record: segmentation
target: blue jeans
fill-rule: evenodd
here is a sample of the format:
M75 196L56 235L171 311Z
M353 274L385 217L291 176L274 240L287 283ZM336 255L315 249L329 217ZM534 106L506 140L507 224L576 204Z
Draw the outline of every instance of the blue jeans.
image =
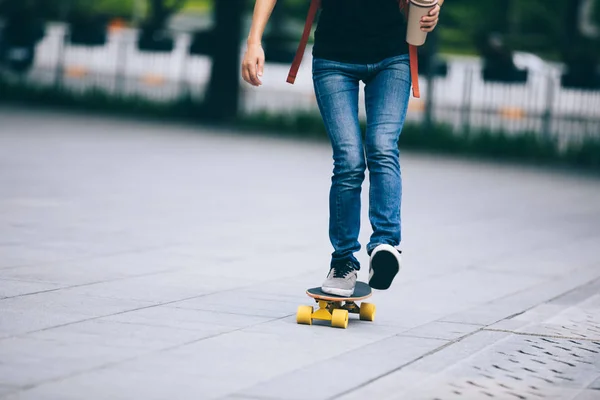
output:
M411 80L408 54L389 58L375 64L350 64L317 58L313 59L313 81L317 101L333 150L333 175L329 198L329 236L334 249L331 264L351 260L360 268L354 253L360 250L359 238L361 210L361 190L367 167L369 172L369 218L373 232L366 248L369 255L378 244L399 245L401 240L401 209L402 183L399 156L398 141L405 119L410 93ZM366 131L363 138L358 116L359 81L365 82Z

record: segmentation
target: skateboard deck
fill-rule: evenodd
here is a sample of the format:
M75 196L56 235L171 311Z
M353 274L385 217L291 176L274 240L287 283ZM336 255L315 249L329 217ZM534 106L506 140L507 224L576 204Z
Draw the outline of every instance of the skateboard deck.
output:
M312 298L318 303L319 308L316 312L312 306L299 306L297 313L297 323L300 324L312 325L313 320L330 321L333 327L342 328L347 329L350 313L359 314L360 320L369 321L373 321L375 316L376 309L374 304L362 302L359 306L356 302L369 298L372 294L371 288L365 282L357 282L354 293L348 297L333 295L323 292L320 287L311 288L306 291L307 295Z

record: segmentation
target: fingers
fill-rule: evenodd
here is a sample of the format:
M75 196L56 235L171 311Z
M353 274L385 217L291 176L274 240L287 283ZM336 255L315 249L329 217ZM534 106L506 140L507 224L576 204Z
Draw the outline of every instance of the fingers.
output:
M250 83L250 81L249 72L246 66L245 62L243 62L241 68L242 77L245 82Z
M255 61L249 64L248 65L249 75L250 79L250 83L255 86L260 86L262 83L258 77L258 73L257 62L259 60L255 60Z
M258 77L262 77L264 72L264 59L260 58L258 60L258 69L257 74L258 72Z
M421 30L424 31L429 32L433 30L437 24L438 23L438 19L436 18L432 19L426 19L422 20L421 25Z
M421 30L427 32L431 32L436 27L439 20L439 13L440 9L439 5L435 5L427 15L421 18Z
M437 15L435 16L426 16L422 17L421 22L423 23L427 23L429 24L433 22L437 22L438 18L439 19Z
M259 86L263 84L260 79L264 72L264 68L265 58L261 45L249 44L242 63L242 78L248 83L254 86Z
M430 11L428 14L428 15L433 16L438 16L441 9L441 6L438 4L436 4Z
M255 86L260 86L262 83L260 79L259 80L258 61L259 60L255 60L250 66L250 73L251 83Z
M242 66L242 76L245 81L250 84L254 86L260 86L262 83L258 77L259 76L259 69L258 64L260 60L256 59L252 61L245 60ZM262 75L261 71L260 75Z

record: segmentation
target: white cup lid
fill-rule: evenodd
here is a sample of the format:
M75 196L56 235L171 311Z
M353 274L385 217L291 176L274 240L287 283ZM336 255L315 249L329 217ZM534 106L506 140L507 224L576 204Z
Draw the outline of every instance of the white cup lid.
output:
M410 0L410 2L418 6L427 7L431 7L437 4L438 2L438 0Z

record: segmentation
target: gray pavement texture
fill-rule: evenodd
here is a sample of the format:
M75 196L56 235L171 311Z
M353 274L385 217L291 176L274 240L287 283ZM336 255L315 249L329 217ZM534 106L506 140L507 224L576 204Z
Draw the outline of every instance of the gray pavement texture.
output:
M372 301L379 308L374 323L352 319L347 330L295 324L296 307L313 304L303 290L320 284L327 272L331 249L327 235L327 203L332 161L328 144L237 134L231 131L181 125L0 107L0 399L344 399L600 399L600 180L522 167L403 153L403 235L404 267L390 290L375 292ZM364 189L363 246L370 233ZM368 260L362 251L360 279L366 281Z

